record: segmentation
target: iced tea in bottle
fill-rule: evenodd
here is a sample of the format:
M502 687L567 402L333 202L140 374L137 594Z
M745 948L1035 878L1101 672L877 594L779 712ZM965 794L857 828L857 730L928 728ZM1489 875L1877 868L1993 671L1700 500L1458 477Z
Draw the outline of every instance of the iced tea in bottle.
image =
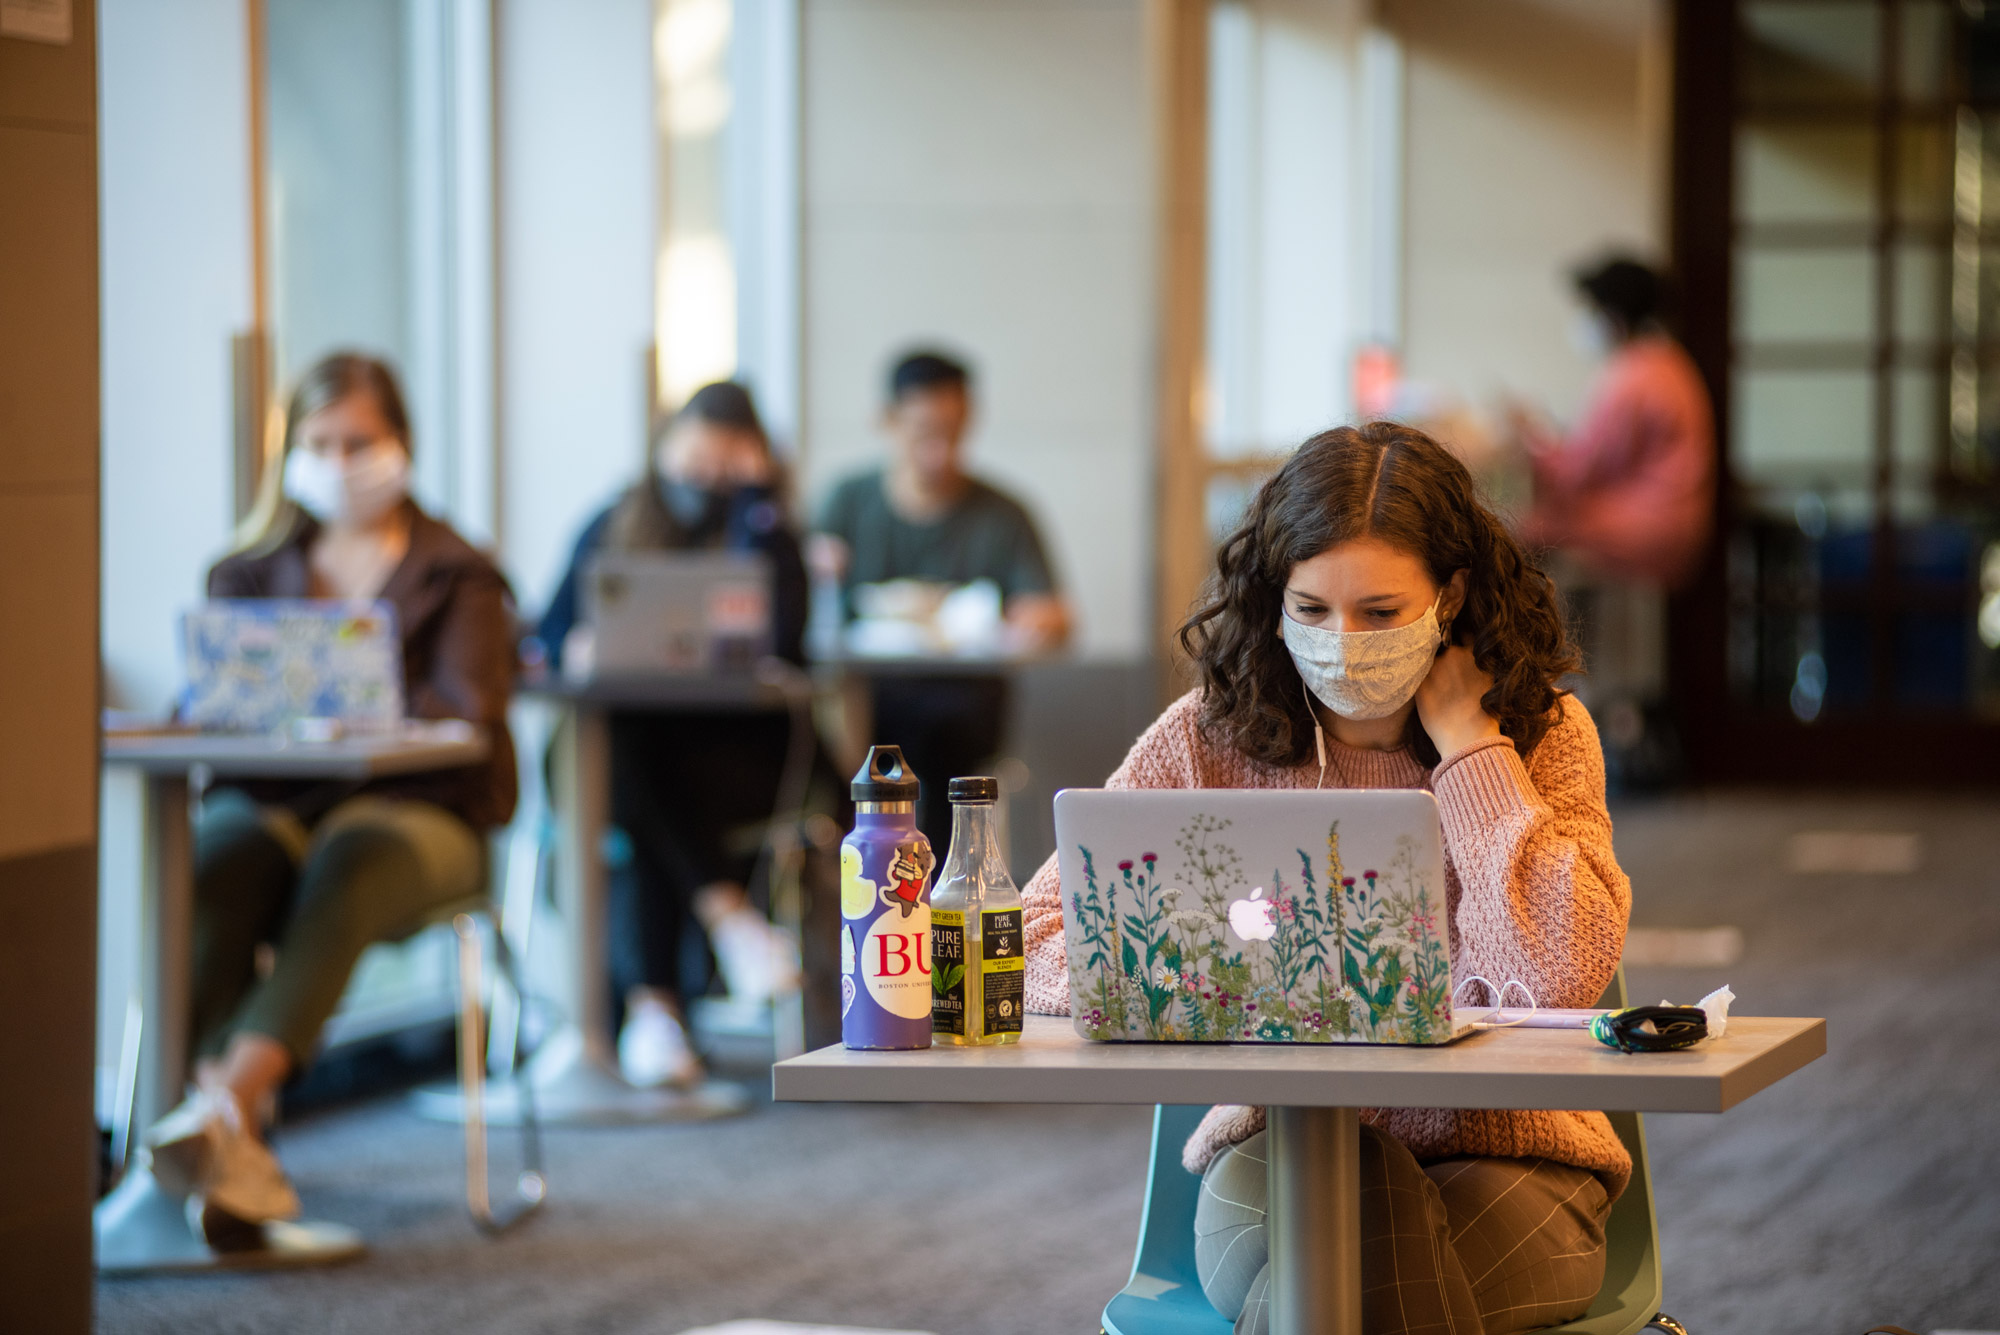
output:
M998 834L998 781L990 777L953 778L947 787L954 815L949 855L931 899L932 1032L935 1043L958 1045L985 1045L1018 1042L1023 1028L1025 965L1023 954L1022 902L1001 855Z

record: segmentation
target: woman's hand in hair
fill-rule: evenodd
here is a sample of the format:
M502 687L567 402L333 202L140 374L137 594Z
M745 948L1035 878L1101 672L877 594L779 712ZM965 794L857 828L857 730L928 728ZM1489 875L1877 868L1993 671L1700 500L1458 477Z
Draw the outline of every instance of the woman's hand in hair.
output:
M1441 756L1449 756L1476 743L1503 735L1498 721L1483 708L1483 698L1494 686L1494 678L1476 664L1471 649L1460 644L1447 644L1416 692L1415 701L1420 722Z

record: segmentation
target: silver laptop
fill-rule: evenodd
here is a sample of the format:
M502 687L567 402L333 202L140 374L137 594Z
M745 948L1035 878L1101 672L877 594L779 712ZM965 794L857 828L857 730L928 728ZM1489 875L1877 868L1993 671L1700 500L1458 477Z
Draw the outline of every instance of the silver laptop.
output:
M400 726L404 712L402 658L393 605L385 601L274 599L212 599L182 616L182 646L187 685L179 713L183 721L217 731L262 732L283 728L304 719L332 720L353 731L384 731Z
M713 673L747 671L773 651L772 574L768 558L754 552L690 552L682 553L617 553L598 556L586 571L583 614L594 629L594 671L598 676L643 673Z
M1440 1044L1469 1031L1484 1011L1454 1013L1440 826L1435 800L1424 791L1072 790L1056 794L1055 813L1073 1022L1084 1038L1113 1041Z

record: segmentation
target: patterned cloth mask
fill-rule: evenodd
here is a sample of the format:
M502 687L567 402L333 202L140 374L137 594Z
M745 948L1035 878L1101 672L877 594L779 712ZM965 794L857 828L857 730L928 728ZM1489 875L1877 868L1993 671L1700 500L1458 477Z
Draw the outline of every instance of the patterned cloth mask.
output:
M1409 701L1430 670L1444 636L1436 614L1442 595L1416 622L1381 631L1334 631L1302 624L1281 613L1281 635L1304 682L1317 698L1339 716L1362 721L1387 717Z

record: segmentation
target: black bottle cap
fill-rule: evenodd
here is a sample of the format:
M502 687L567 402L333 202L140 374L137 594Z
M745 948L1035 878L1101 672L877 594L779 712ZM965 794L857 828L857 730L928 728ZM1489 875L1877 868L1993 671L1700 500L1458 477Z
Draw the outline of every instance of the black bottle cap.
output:
M996 802L1000 796L998 778L984 776L952 778L948 784L948 796L950 801L956 803L971 803Z
M904 758L899 746L890 744L872 746L864 763L851 781L851 799L858 802L914 802L918 798L920 785L917 777Z

